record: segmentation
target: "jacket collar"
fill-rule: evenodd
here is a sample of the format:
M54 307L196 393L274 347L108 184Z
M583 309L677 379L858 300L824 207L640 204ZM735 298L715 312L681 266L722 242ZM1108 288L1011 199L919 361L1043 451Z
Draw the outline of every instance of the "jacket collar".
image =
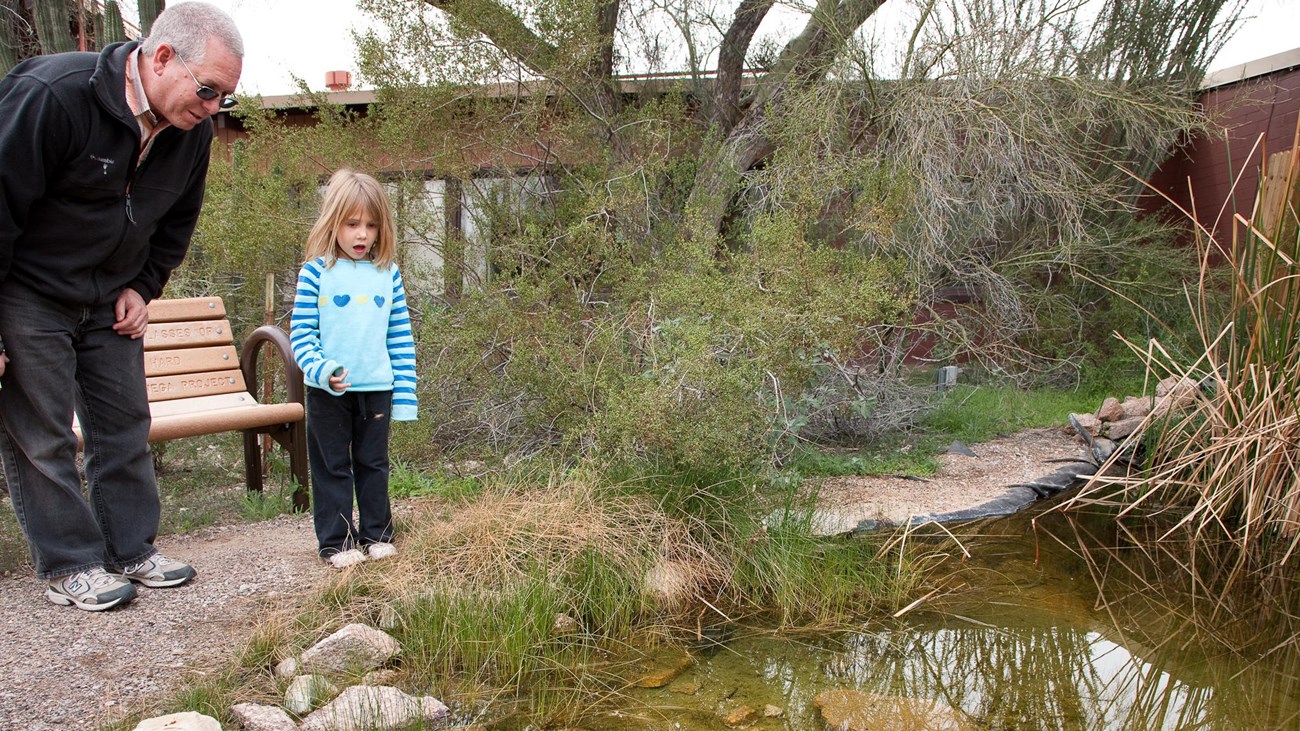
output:
M97 99L101 105L115 116L134 127L138 124L126 101L124 93L126 83L125 70L128 59L132 51L139 45L138 41L113 43L101 50L95 69L89 80Z

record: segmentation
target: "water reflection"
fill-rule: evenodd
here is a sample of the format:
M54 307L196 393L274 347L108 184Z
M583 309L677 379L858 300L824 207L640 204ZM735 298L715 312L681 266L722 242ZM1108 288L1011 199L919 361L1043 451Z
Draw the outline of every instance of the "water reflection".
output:
M939 628L922 624L853 636L829 663L827 676L848 685L880 693L940 699L988 729L1172 729L1213 728L1211 694L1131 655L1126 649L1095 632L1064 627L1006 629L1001 627Z
M782 716L756 720L755 729L822 729L812 699L829 689L852 689L883 696L903 696L936 701L961 711L974 728L996 730L1124 731L1185 730L1227 731L1300 728L1300 666L1293 652L1277 651L1257 656L1228 651L1196 632L1187 607L1170 606L1168 597L1131 582L1132 572L1118 572L1104 593L1090 577L1104 566L1067 542L1045 543L1024 518L980 527L992 536L975 541L974 560L956 566L945 578L957 590L940 606L851 632L811 639L758 632L734 639L724 647L698 656L695 667L667 688L636 693L621 717L593 719L586 727L617 729L721 729L720 717L740 706L781 708Z

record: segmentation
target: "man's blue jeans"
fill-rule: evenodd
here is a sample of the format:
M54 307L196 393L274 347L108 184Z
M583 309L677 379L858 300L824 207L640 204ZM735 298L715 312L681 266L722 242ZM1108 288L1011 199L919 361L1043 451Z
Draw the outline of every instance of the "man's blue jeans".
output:
M0 450L11 500L28 543L37 575L48 580L102 565L114 570L151 556L160 518L160 503L148 440L150 417L143 367L143 342L113 332L114 304L87 306L58 303L10 280L0 285L0 334L10 360L0 381ZM84 436L87 498L83 496L76 461L76 440L71 428L74 407Z

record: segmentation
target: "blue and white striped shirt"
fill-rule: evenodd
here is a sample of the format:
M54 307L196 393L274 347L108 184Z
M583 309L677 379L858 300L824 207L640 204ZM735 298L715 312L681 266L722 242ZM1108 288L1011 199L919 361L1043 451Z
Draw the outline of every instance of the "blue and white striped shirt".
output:
M346 368L351 391L393 391L392 417L393 421L411 421L417 418L415 350L402 277L396 263L380 270L371 262L340 258L330 268L322 257L303 264L299 274L290 331L294 357L304 374L305 384L339 395L330 388L329 377Z

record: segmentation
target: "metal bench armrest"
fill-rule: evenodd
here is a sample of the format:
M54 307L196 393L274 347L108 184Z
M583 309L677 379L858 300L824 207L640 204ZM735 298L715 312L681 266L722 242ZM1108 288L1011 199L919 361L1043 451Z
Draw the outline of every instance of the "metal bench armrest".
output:
M271 325L264 325L257 328L244 340L240 358L240 365L249 393L257 397L257 385L260 381L259 360L262 345L269 343L274 346L283 364L288 401L305 404L305 394L303 376L293 357L289 337L281 328Z
M262 491L262 451L258 444L257 433L265 433L285 448L290 458L290 468L295 484L293 503L295 510L306 510L310 508L309 491L309 471L306 444L305 420L300 420L269 429L243 430L246 479L248 490ZM240 358L240 365L248 391L256 398L259 381L259 355L264 345L272 345L282 361L287 400L302 405L305 416L305 387L302 373L293 357L289 336L279 327L265 325L257 328L244 341Z

